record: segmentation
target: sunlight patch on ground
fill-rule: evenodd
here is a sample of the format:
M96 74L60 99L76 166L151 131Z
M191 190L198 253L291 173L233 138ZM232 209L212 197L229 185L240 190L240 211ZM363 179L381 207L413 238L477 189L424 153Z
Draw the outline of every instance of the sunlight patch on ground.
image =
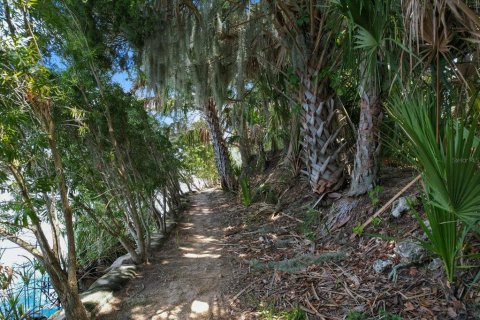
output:
M150 318L144 313L145 309L148 306L137 306L131 309L132 314L130 318L128 319L135 320L146 320Z
M197 209L198 212L195 214L199 215L204 214L208 215L211 214L211 210L208 208L202 208L199 210Z
M120 299L117 297L112 297L105 305L101 306L101 307L98 313L98 316L107 315L114 313L119 311L120 309L119 305L121 304L121 299Z
M183 255L183 257L190 258L209 258L216 259L221 257L221 255L217 254L199 254L191 253L187 253Z
M206 243L218 242L219 240L212 237L207 237L199 235L194 235L193 238L197 241L195 242Z
M185 251L189 251L189 252L197 250L195 248L187 247L179 247L179 249Z
M159 310L155 313L157 314L150 319L155 320L160 320L167 319L169 320L178 319L178 314L180 314L182 310L182 305L179 305L172 309L163 310Z
M199 317L199 316L206 315L210 310L210 308L209 303L197 300L194 300L191 305L191 312L189 316L190 319L195 319Z

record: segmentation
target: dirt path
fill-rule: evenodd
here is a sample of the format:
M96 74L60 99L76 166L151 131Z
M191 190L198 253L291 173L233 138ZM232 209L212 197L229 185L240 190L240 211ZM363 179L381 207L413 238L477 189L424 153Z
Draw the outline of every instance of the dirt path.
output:
M143 269L137 278L133 281L112 300L110 304L103 308L98 319L106 320L187 319L228 319L228 300L224 291L225 285L232 277L234 268L233 262L224 255L223 231L224 213L228 207L228 202L223 192L210 190L192 196L190 209L184 215L184 219L170 237L170 239L159 252L155 253L148 266Z

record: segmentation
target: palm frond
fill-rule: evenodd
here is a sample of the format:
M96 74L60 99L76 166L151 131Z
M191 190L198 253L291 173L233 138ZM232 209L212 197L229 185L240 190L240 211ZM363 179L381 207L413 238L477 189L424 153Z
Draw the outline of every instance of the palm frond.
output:
M422 97L417 94L409 97L397 97L393 99L390 111L402 128L412 143L413 151L417 159L417 164L424 177L426 184L430 186L432 204L444 210L452 212L469 224L474 223L480 219L480 199L478 195L480 191L480 149L478 145L478 131L475 126L470 126L459 121L448 120L444 130L440 144L436 143L434 126L432 122L429 109L433 108L433 100L427 97Z
M355 48L358 49L367 50L368 52L372 52L378 48L379 44L378 40L366 29L362 27L358 27L360 28L355 36L355 44L356 44Z
M431 242L426 244L427 248L441 257L444 262L448 278L453 280L456 262L466 232L480 220L480 178L480 151L477 126L465 124L465 120L460 121L452 119L448 119L441 135L440 143L437 143L431 110L434 108L434 100L428 95L417 94L399 95L392 98L389 111L403 130L410 141L411 152L414 156L414 164L422 174L426 195L424 206L430 226L426 226L418 216L419 221Z

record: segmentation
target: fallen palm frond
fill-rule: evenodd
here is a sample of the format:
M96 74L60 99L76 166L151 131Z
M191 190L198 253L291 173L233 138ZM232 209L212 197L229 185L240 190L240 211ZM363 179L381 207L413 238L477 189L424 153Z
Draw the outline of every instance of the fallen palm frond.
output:
M303 271L311 265L315 264L319 264L324 262L341 260L345 258L345 253L341 252L329 252L322 254L318 255L302 254L298 255L293 258L280 261L272 261L265 263L259 261L255 259L250 261L250 266L255 269L273 269L289 273L294 273Z

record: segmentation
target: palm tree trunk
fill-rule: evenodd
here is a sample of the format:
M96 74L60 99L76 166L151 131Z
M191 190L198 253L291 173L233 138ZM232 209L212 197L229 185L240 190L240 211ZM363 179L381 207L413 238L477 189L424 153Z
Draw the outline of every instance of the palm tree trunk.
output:
M328 79L318 80L318 72L310 70L301 74L301 93L302 105L301 134L303 150L303 157L307 170L303 172L308 176L310 184L314 192L322 193L339 189L343 185L344 179L344 167L339 158L340 153L346 144L341 141L339 135L342 129L337 122L337 107L329 88Z
M236 190L237 187L237 183L232 171L231 160L224 140L223 133L220 127L219 119L217 113L214 100L211 97L204 106L204 111L213 147L216 166L221 180L221 185L224 190Z
M365 92L361 97L360 106L360 116L356 146L356 153L354 163L354 168L352 172L349 195L354 196L363 194L375 186L379 168L380 138L380 127L382 115L381 108L381 103L378 94L374 94Z

